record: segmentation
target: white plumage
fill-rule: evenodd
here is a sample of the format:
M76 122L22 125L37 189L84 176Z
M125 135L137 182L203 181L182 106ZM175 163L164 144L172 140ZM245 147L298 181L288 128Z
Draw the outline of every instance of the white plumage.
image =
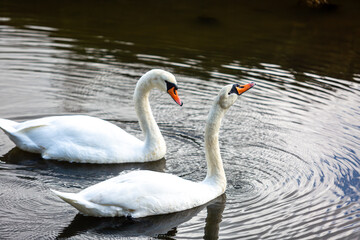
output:
M220 190L203 183L198 183L180 178L174 175L145 170L135 171L115 177L92 186L78 193L63 193L51 190L61 198L76 208L85 215L106 217L121 216L130 216L135 218L154 215L170 213L192 208L206 203L210 199L215 198Z
M82 213L86 215L102 217L117 216L130 216L135 218L181 211L202 205L224 193L226 188L226 179L221 158L218 140L218 136L221 120L227 110L236 100L239 95L252 87L255 84L251 83L243 86L235 85L230 85L223 88L215 100L208 117L205 132L205 149L207 164L207 176L202 182L194 182L180 178L174 175L144 170L135 171L112 178L89 187L77 193L64 193L52 190L56 195L76 208ZM235 93L232 89L238 89Z
M164 92L168 92L178 104L182 104L176 92L176 79L171 73L161 70L154 69L143 75L137 83L134 95L135 109L138 116L140 125L145 136L145 141L140 140L126 132L112 123L93 117L80 115L47 117L23 122L19 123L5 119L0 119L0 127L19 148L25 151L36 153L40 153L44 159L53 159L73 162L90 163L110 163L143 162L158 160L164 157L166 150L165 142L157 125L151 111L148 99L150 90L154 88L157 88Z

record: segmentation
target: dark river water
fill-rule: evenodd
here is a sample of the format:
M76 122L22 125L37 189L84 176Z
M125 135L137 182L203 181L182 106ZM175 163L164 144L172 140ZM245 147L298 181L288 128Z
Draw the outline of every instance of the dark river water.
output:
M136 82L142 74L153 68L161 68L172 72L177 78L179 90L184 105L181 109L168 96L154 90L150 98L153 112L167 143L168 150L165 159L152 163L108 165L75 164L44 160L38 155L27 153L17 149L4 133L0 131L0 239L149 239L360 239L360 1L333 1L337 7L325 10L298 7L297 0L261 1L134 1L121 0L95 1L91 0L35 1L1 0L0 5L0 117L20 121L53 115L84 114L108 120L141 139L142 135L135 113L132 97ZM205 178L206 170L203 138L206 117L213 99L223 85L234 83L246 83L256 81L256 86L241 97L225 116L220 133L220 144L228 185L226 193L205 206L179 213L142 219L134 222L121 218L90 218L79 215L77 211L50 192L50 188L73 193L125 171L144 169L167 172L195 181Z

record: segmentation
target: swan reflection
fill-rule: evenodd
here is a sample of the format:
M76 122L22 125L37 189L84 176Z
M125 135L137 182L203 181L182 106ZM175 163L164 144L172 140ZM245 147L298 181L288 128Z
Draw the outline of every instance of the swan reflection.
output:
M120 172L124 171L137 169L146 170L150 170L160 172L164 172L166 165L165 157L157 161L142 163L106 164L103 165L80 163L71 163L62 161L50 160L44 160L40 154L36 154L23 151L16 147L15 147L3 156L0 157L0 161L10 164L19 165L25 171L27 166L29 171L41 172L41 175L50 175L59 178L60 181L70 177L73 179L78 177L80 181L85 178L89 179L93 178L94 182L118 175Z

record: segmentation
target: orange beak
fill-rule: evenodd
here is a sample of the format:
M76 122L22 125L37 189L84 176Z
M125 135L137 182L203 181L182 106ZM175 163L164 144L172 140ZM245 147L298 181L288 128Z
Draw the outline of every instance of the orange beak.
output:
M183 104L179 97L177 93L177 89L176 91L175 87L170 88L168 91L167 91L172 98L173 98L175 102L181 106L183 105Z
M237 87L236 88L236 89L238 93L239 96L241 94L252 88L255 84L256 83L252 82L244 85L241 85Z

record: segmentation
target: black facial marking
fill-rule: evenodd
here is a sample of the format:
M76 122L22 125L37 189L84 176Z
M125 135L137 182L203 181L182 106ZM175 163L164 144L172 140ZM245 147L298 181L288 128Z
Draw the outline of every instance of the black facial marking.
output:
M175 90L178 90L178 86L177 88L176 84L168 82L169 81L165 81L167 86L167 91L168 91L172 88L174 87L174 93L175 95Z
M237 89L236 90L237 87L242 88L239 84L233 84L233 85L229 93L227 94L230 95L232 93L234 93L238 95L239 95Z

